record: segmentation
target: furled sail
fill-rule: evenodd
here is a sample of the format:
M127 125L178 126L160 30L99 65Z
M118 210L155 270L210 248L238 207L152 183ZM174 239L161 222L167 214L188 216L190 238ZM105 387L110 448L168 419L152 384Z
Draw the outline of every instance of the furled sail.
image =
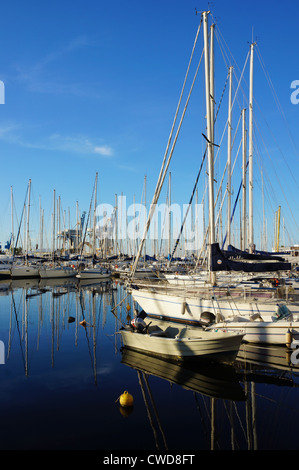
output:
M291 270L291 263L276 260L267 262L263 262L264 258L262 254L260 258L257 253L254 258L247 258L246 257L247 261L235 261L233 256L221 251L218 243L213 243L211 246L211 265L210 267L211 271L232 271L255 272L269 272L287 270ZM241 259L241 256L238 258Z
M268 252L261 252L255 251L254 253L250 253L246 251L243 251L229 244L228 249L228 250L224 252L227 257L232 258L242 259L253 260L273 260L280 261L284 262L286 260L282 257L276 254L272 254Z

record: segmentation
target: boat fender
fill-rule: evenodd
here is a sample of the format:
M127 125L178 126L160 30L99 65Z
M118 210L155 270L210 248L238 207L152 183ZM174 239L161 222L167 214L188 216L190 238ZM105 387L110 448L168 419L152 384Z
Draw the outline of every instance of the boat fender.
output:
M181 307L181 314L184 315L186 308L186 301L183 301Z
M259 313L255 313L250 316L250 321L255 322L253 321L258 321L262 322L263 320L260 314Z
M215 322L216 318L214 314L210 312L206 311L200 315L200 324L203 326L208 326Z
M287 348L291 348L292 338L292 333L290 329L289 328L286 334L286 344Z

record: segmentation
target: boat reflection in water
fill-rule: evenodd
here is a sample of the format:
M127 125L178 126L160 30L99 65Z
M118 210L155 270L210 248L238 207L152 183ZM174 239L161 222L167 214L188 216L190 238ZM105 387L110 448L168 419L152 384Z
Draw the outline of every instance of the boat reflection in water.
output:
M238 401L243 401L247 398L239 382L238 377L233 367L212 363L184 362L184 364L179 364L173 361L152 356L144 353L123 348L122 353L122 363L135 369L142 374L151 375L161 378L175 384L181 385L184 388L210 397Z
M122 350L122 363L137 372L138 380L147 414L155 440L156 446L159 450L168 450L168 433L172 434L173 430L169 428L168 420L162 419L158 410L161 399L160 394L156 397L155 392L161 392L156 383L158 378L170 384L171 388L177 385L183 389L192 393L194 401L194 412L199 411L198 427L204 427L208 442L208 446L211 450L223 448L257 450L264 447L263 441L267 439L267 433L263 433L258 425L258 417L265 421L263 402L273 402L277 407L276 400L271 397L272 390L279 388L290 396L290 389L296 393L299 381L299 367L291 362L292 351L285 347L248 344L243 343L240 348L234 364L230 365L207 361L185 362L178 363L174 360L159 357L149 353L133 350L124 346ZM185 400L179 404L182 409L189 409L191 400L186 402L187 397L183 395ZM245 438L245 444L240 444L240 435ZM260 390L268 390L268 395L263 395ZM284 406L291 406L291 402L284 401ZM271 411L268 416L269 422L272 415ZM224 415L227 422L224 426Z
M211 361L179 362L127 349L121 343L120 326L130 322L129 313L134 311L134 304L127 290L126 305L122 302L126 289L115 282L101 283L90 280L81 281L77 279L43 280L3 280L0 291L0 309L1 313L0 338L5 344L5 365L0 368L1 379L0 408L2 423L1 445L3 449L45 449L120 449L132 449L132 435L134 448L151 450L176 449L188 449L193 452L210 449L298 449L294 410L298 410L299 367L292 360L296 359L296 351L282 347L242 344L233 365L225 365ZM120 413L115 401L122 391L126 389L134 396L133 410L122 409ZM19 433L7 433L7 429L12 429L12 422Z

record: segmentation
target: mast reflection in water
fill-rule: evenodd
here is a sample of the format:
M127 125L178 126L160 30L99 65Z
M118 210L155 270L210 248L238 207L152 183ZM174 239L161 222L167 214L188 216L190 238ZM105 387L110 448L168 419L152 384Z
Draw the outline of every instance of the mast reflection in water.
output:
M5 364L1 365L0 414L1 418L0 449L50 449L105 450L196 451L214 449L298 449L296 418L298 411L298 367L291 364L288 349L243 345L233 367L201 362L181 365L155 357L123 349L118 331L134 308L130 295L123 286L114 282L100 283L67 279L58 281L2 281L0 288L0 340L5 344ZM134 398L134 406L129 410L121 408L117 399L126 389Z

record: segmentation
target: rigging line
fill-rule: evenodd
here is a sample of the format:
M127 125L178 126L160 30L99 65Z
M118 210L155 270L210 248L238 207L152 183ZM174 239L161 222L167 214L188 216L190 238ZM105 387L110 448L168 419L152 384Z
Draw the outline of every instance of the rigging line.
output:
M273 170L275 174L278 181L278 183L283 194L285 198L286 202L287 205L293 218L293 219L298 231L299 231L298 224L297 226L296 220L292 211L289 204L288 200L286 196L283 188L281 184L280 179L279 179L274 166L273 165ZM268 152L267 148L261 135L260 133L260 136L264 144L266 153L267 154L270 161L272 163L271 159ZM258 131L258 128L257 129Z
M168 447L166 441L165 434L163 430L159 416L155 402L153 398L153 397L150 386L149 385L148 379L148 375L144 373L143 374L143 378L145 382L147 389L155 415L157 421L163 440L166 450L168 450Z
M22 221L25 211L27 197L29 185L28 184L25 196L24 204L19 226L17 235L14 248L13 254L12 261L14 261L15 254L19 237L20 233L20 232Z
M203 50L195 73L185 105L174 140L170 153L168 157L168 160L163 172L162 177L157 185L150 208L148 218L144 230L143 236L139 246L138 252L136 257L134 263L131 274L131 280L134 276L135 272L143 247L145 240L153 214L156 208L156 204L159 198L160 194L168 169L173 153L183 121L189 102L194 86L197 76L198 72L203 56L204 50Z
M197 259L196 266L197 267L201 256L203 251L204 251L206 239L209 231L209 223L208 225L205 232L201 250L200 251ZM217 226L222 210L223 205L226 197L227 192L227 188L226 188L219 208L215 222L215 226ZM227 163L226 165L223 174L222 178L217 194L214 204L215 209L218 201L218 198L220 195L221 188L225 174L227 166ZM233 173L236 163L238 155L241 145L242 141L241 140L232 168L231 175L233 175Z
M243 185L243 181L241 178L241 183L240 183L238 192L236 198L232 213L231 212L230 223L232 223L235 211L237 204L241 191ZM226 241L227 235L227 231L226 233L223 241L222 248L223 250ZM247 162L246 167L247 169L249 161Z
M263 71L268 82L269 86L272 91L273 96L276 103L276 105L284 121L287 128L287 131L294 147L295 152L298 157L298 151L297 149L289 128L288 123L285 116L281 105L279 101L276 93L274 87L263 62L258 49L257 50L258 54L257 54L261 64ZM295 178L290 168L287 160L276 139L276 138L267 122L263 114L262 115L263 117L275 143L276 143L277 147L281 154L284 160L297 187L298 189L298 182Z
M241 70L232 53L227 43L224 38L218 25L217 24L217 28L215 28L216 38L224 61L226 66L229 68L224 58L224 53L225 53L228 59L228 63L234 62L235 66L239 71L240 72ZM232 60L229 60L229 55L231 56Z
M268 82L273 94L274 99L286 125L289 135L297 155L298 157L298 150L292 135L284 112L282 107L275 89L273 83L267 70L259 49L258 47L257 49L257 54Z
M160 244L159 244L160 246L158 250L158 254L161 254L162 252L163 245L164 229L166 226L166 216L169 215L170 208L169 191L169 187L168 187L166 196L166 200L164 216L162 231L161 235ZM156 235L154 230L154 237Z
M163 169L165 165L166 161L166 159L172 138L178 114L185 88L187 79L189 74L190 67L192 62L194 53L198 38L202 22L202 17L199 24L199 25L194 42L193 47L189 61L183 84L181 92L177 106L176 111L167 144L160 172L156 186L156 191L159 186L160 182L162 178Z
M248 85L244 77L243 77L246 64L250 55L250 51L248 51L242 73L240 68L235 60L232 55L234 65L233 69L233 73L237 81L238 77L236 73L235 67L237 68L239 72L241 72L242 81L244 81L248 89ZM216 29L216 38L218 42L221 53L223 57L224 62L227 68L229 68L228 64L224 58L223 46L222 46L220 38L218 34L218 32ZM242 90L243 96L245 99L248 107L248 98L246 93L245 93L241 84L241 78L240 80L240 89ZM227 49L229 50L229 49L222 35L221 34L223 42L226 44ZM241 105L240 108L242 107Z
M144 385L142 378L143 376L144 378L144 373L142 372L138 369L136 369L141 390L145 405L147 411L148 417L153 433L155 441L156 447L159 451L160 450L159 446L158 441L157 431L155 426L151 410L150 409L147 397L145 392Z
M239 89L242 79L243 81L243 77L245 70L246 66L249 56L249 52L248 52L243 68L241 75L239 79L238 86L237 86L233 101L231 107L232 110L234 105L234 104L237 97L237 93ZM224 128L223 133L221 138L219 147L221 148L221 144L225 134L227 126L228 126L228 120L227 120ZM219 148L216 154L215 160L215 164L216 163L220 149Z
M205 150L202 160L201 164L194 186L189 202L185 216L181 226L180 232L175 243L171 256L169 260L168 265L169 266L173 258L175 252L179 243L180 239L190 208L191 205L193 201L194 196L198 182L202 169L205 159L207 151Z
M16 323L17 325L17 330L19 335L20 345L22 356L24 366L24 370L26 370L25 361L25 357L22 345L21 333L20 330L18 317L16 309L15 300L14 301L13 289L11 292L11 296L14 310Z
M92 195L91 197L89 210L88 215L86 222L86 224L84 236L82 242L82 244L80 256L82 256L85 242L88 226L90 216L91 212L91 208L93 200L94 197L96 196L95 193L97 178L97 174L96 177L93 188Z

